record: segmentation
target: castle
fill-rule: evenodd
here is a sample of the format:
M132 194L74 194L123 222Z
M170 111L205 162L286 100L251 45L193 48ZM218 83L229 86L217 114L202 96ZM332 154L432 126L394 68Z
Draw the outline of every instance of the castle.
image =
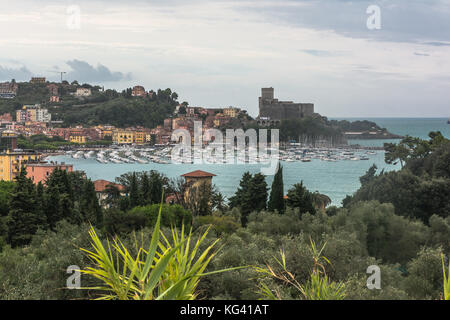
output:
M274 125L279 124L281 120L302 118L306 117L310 117L314 115L314 104L310 103L295 103L291 101L280 101L274 98L274 88L261 88L261 97L259 97L259 110L258 125Z

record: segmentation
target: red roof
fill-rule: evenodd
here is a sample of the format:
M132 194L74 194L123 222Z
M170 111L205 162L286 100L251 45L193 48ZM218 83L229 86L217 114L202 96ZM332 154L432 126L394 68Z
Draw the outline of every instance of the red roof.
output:
M195 171L181 175L181 176L186 177L212 177L217 175L210 173L201 170L197 170Z
M120 191L122 191L124 190L124 186L105 180L96 180L95 182L94 180L95 191L98 192L103 192L105 191L107 186L109 185L114 186Z

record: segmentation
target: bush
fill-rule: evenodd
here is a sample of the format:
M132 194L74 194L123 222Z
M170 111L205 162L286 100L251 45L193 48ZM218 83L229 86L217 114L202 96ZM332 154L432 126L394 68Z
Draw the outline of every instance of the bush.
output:
M139 230L145 227L147 223L147 217L145 213L141 211L131 211L126 213L117 209L110 209L105 212L104 221L105 231L111 235L118 234L123 234L128 233Z
M194 221L194 227L196 228L205 225L211 225L217 236L220 236L224 234L230 234L235 232L241 225L235 221L231 216L225 216L209 215L207 216L198 216Z
M190 211L186 210L179 205L173 205L163 204L162 208L161 225L167 227L174 226L181 227L183 221L186 226L192 224L192 215ZM137 215L142 215L146 217L146 221L145 226L149 227L153 227L156 223L157 218L159 212L160 204L152 204L154 205L140 206L135 207L128 212L128 214Z

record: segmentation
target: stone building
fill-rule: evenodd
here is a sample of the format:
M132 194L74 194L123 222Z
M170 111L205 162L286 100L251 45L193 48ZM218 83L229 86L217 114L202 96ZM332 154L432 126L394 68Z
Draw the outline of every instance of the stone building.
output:
M259 112L258 123L261 125L270 125L279 124L281 120L294 119L309 117L314 115L314 103L295 103L292 101L281 101L275 98L274 97L274 88L270 87L271 88L262 88L261 93L261 97L259 97Z
M134 86L132 89L132 96L137 97L141 97L146 96L147 92L146 94L145 87L137 85L139 86Z

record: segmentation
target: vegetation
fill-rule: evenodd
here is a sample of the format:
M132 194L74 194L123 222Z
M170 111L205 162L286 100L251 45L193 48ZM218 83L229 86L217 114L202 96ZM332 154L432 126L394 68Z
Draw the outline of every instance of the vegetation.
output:
M387 148L385 159L388 164L400 160L403 164L402 171L382 172L376 176L376 167L372 167L361 179L362 186L353 196L345 199L344 206L348 207L360 201L376 200L385 203L392 203L397 214L421 220L427 224L434 214L445 218L449 216L450 210L450 171L449 167L450 159L450 141L446 139L438 132L431 132L429 141L415 138L407 137L401 141L398 145L386 144Z
M144 97L131 97L131 87L119 92L110 89L104 90L100 87L87 84L80 85L76 81L71 84L65 82L57 84L61 102L55 103L49 103L51 93L46 84L33 84L22 81L19 85L18 95L13 99L0 99L0 114L9 113L15 116L15 111L19 109L25 104L38 104L49 109L53 120L62 120L64 126L83 125L88 126L102 124L109 124L119 127L142 126L152 128L163 123L163 120L172 114L178 104L178 95L169 88L163 90L159 89L150 96ZM77 97L72 94L80 87L91 89L93 95L86 97Z
M346 200L344 206L327 208L327 197L310 191L300 182L288 191L283 214L269 205L267 185L263 176L245 173L234 196L227 205L210 195L207 200L209 209L201 214L190 210L188 202L183 200L186 188L181 181L171 181L157 172L131 173L118 178L125 190L110 188L105 203L99 205L92 188L92 182L79 174L55 170L43 185L34 185L22 173L14 183L0 183L0 234L2 239L0 257L0 299L170 298L229 299L439 299L448 297L448 259L450 252L450 217L448 189L448 140L433 135L428 142L431 149L424 154L413 146L400 171L378 174L374 166L361 178L361 188ZM82 286L90 290L66 290L67 268L71 264L100 276L95 278L86 273L82 277ZM382 278L381 289L368 290L366 268L372 265L380 267ZM205 251L204 262L209 261L204 269L177 268L193 258L192 268ZM160 189L173 198L175 203L161 205ZM157 248L154 255L148 249L154 235L159 235ZM146 261L154 265L147 273L144 268ZM192 227L188 233L183 230L188 224ZM83 255L79 248L84 248L89 255ZM221 274L215 270L230 270ZM187 289L183 291L174 290L181 287Z
M200 246L209 232L207 231L200 237L191 250L192 233L186 234L182 225L180 237L176 228L172 228L172 241L168 240L160 231L162 207L161 205L148 250L136 244L139 248L135 258L120 240L114 239L112 245L107 241L107 250L92 227L90 233L93 244L94 251L83 249L91 260L95 267L89 267L81 271L85 274L93 276L101 281L102 285L86 289L105 291L98 299L143 300L192 300L196 298L196 290L200 277L226 271L222 270L206 273L204 271L215 254L211 251L218 241L218 239L201 252ZM112 257L116 257L115 261Z

